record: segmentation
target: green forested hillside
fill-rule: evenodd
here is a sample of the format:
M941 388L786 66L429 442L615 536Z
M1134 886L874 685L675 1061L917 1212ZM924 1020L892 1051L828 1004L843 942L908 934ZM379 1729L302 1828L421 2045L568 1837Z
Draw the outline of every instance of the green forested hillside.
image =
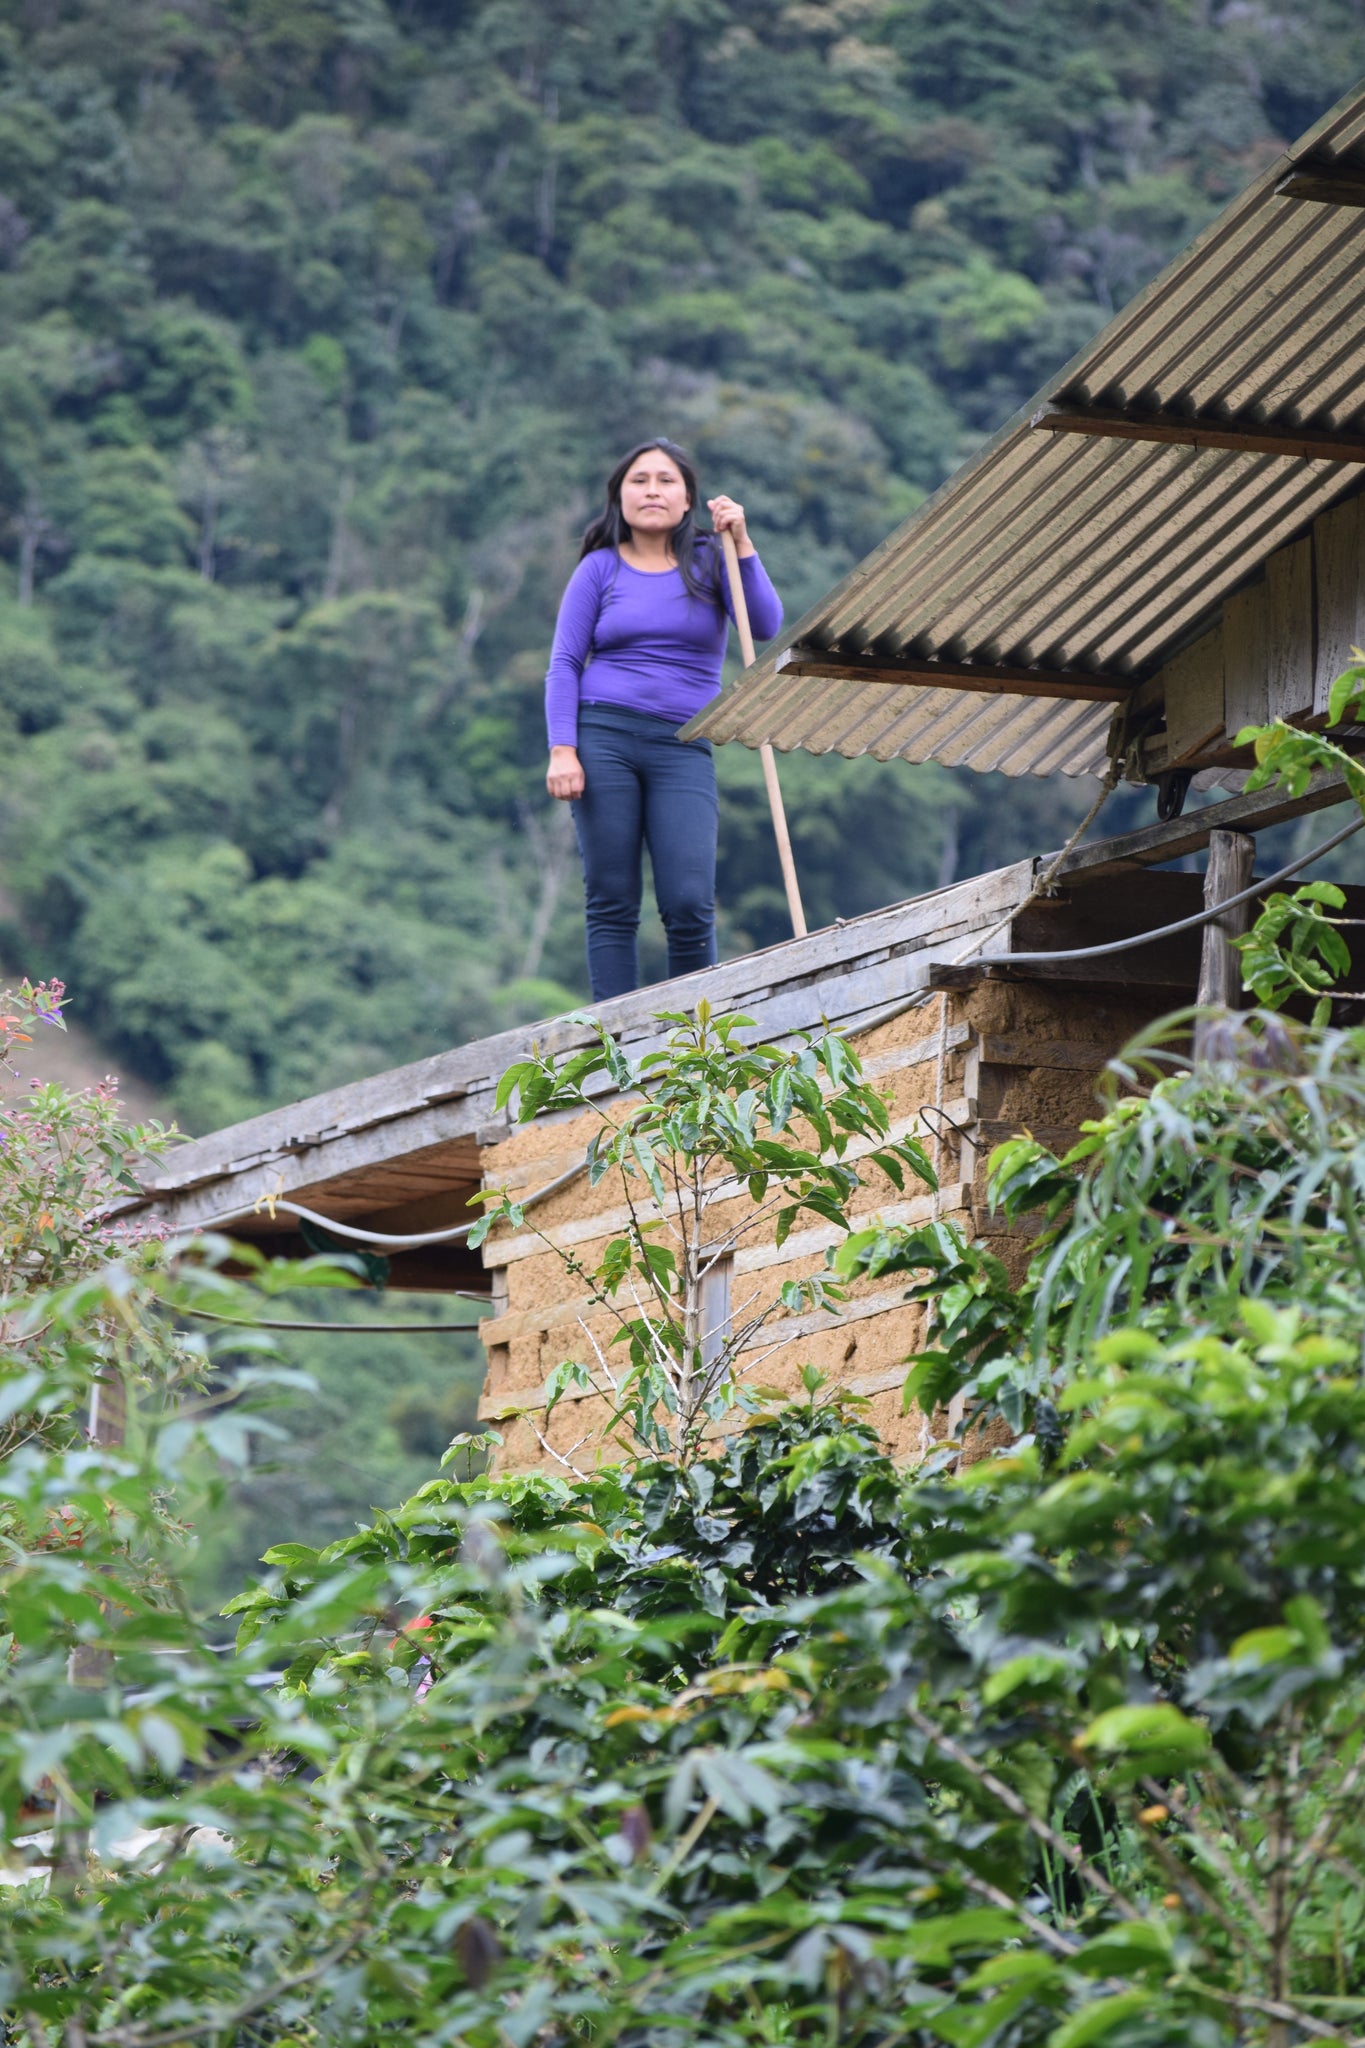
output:
M708 483L743 498L792 616L896 522L1282 144L1365 72L1365 12L1357 0L1303 0L1294 8L1165 0L182 0L3 0L0 12L0 706L5 738L3 877L20 931L0 932L0 954L72 982L79 1012L197 1128L550 1009L581 989L579 892L564 815L543 798L540 685L557 594L603 472L621 446L656 429L692 442ZM796 759L784 768L812 920L848 913L1058 838L1080 793L905 769ZM722 757L724 941L732 950L782 936L782 902L753 758Z

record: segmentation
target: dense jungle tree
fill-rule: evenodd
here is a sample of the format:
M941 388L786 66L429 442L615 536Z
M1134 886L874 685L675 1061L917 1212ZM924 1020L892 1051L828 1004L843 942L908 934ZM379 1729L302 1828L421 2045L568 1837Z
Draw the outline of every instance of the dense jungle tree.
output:
M753 0L449 0L186 0L7 0L0 8L0 719L11 767L1 802L10 963L66 977L118 1056L139 1066L194 1129L567 1003L580 985L580 904L572 848L540 795L539 677L574 534L615 450L660 425L696 444L705 473L745 499L792 616L920 500L1273 152L1365 71L1365 25L1349 0L1313 0L1289 13L1144 0L1106 8L1016 0L829 0L776 7ZM1070 787L995 787L966 776L797 757L784 766L809 913L819 922L1061 840L1079 802ZM784 912L755 760L722 754L724 940L733 950L781 936Z

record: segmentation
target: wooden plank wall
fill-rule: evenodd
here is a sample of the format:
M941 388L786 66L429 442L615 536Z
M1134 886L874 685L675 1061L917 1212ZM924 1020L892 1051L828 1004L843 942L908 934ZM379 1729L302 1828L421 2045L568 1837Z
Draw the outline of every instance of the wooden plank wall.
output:
M1270 555L1262 578L1227 597L1218 624L1165 664L1143 695L1165 694L1166 734L1152 745L1149 767L1152 774L1175 766L1200 766L1227 757L1239 729L1276 718L1303 721L1324 717L1333 680L1351 661L1353 647L1365 645L1365 495L1358 494L1319 517L1307 535Z
M1313 707L1317 714L1326 714L1331 683L1351 661L1353 647L1365 647L1365 496L1357 496L1319 520L1314 533L1317 573L1317 658Z

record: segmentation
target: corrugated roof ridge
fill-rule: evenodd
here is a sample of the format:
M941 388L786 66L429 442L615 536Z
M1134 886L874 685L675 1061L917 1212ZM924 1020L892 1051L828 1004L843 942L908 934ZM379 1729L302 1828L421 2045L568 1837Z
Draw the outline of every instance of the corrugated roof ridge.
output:
M930 527L934 515L972 483L1039 406L1067 388L1110 335L1116 340L1145 315L1149 302L1166 290L1173 275L1184 266L1202 260L1207 245L1228 230L1231 212L1261 201L1294 163L1313 153L1319 141L1355 117L1360 139L1365 136L1365 84L1364 80L1349 91L1319 121L1283 153L1120 311L1021 407L911 515L794 624L785 637L788 644L801 644L810 627L833 605L873 575L880 560L920 525Z
M1205 627L1220 602L1361 480L1350 464L1284 460L1289 450L1221 449L1031 429L1040 404L1134 402L1182 412L1235 404L1248 421L1337 426L1358 412L1365 392L1365 256L1359 261L1362 211L1272 195L1295 164L1365 159L1365 83L1356 86L1267 168L917 511L846 576L735 687L685 730L745 741L1003 766L1008 772L1089 771L1104 761L1091 736L1103 719L1090 706L1078 718L1057 698L1025 717L1022 691L961 705L930 679L872 685L855 676L807 678L775 668L781 649L804 644L837 660L842 652L1120 674L1139 679Z

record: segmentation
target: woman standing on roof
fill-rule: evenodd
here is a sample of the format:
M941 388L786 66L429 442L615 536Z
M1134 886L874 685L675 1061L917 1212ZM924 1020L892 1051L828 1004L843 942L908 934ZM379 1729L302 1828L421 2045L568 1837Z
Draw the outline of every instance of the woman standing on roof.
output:
M546 683L550 795L571 802L585 881L588 965L593 998L600 1001L638 986L637 934L642 892L642 849L649 847L659 913L667 936L669 978L714 964L716 957L714 896L718 802L710 742L680 740L676 732L718 693L731 606L719 540L695 528L698 478L684 451L665 439L633 448L608 479L605 510L585 530L579 560L561 603ZM758 639L770 638L781 624L782 606L749 538L742 506L723 495L707 502L714 529L733 533L753 632Z

